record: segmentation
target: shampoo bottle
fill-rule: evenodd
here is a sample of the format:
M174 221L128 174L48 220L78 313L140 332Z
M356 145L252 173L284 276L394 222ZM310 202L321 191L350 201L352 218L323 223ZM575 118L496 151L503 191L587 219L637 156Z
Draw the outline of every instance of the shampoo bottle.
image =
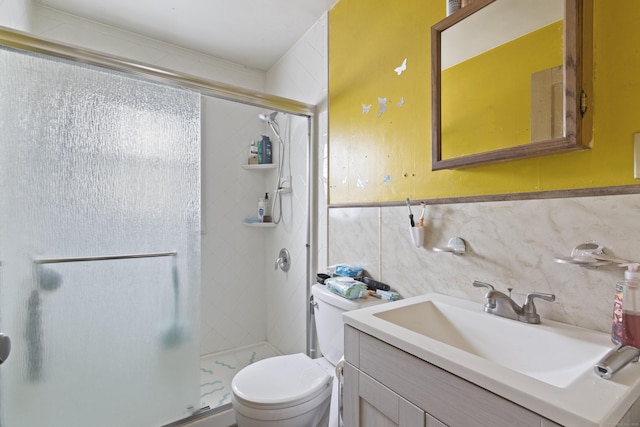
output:
M272 157L272 144L270 139L268 136L262 135L262 141L263 159L263 163L267 164L271 164L273 160Z
M634 263L624 265L627 269L624 274L625 280L616 284L616 289L614 297L614 302L611 339L615 344L630 345L640 349L640 271L637 270L640 264Z
M264 211L265 207L264 200L261 198L259 198L258 203L258 219L260 223L264 222Z
M261 139L257 141L257 148L258 164L264 164L264 154L263 143L263 139Z

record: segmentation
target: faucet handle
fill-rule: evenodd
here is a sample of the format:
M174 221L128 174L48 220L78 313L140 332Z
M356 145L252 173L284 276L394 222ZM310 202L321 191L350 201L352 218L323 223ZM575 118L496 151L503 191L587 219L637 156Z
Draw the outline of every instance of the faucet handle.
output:
M539 298L550 302L555 301L555 295L553 294L531 292L526 295L524 303L522 309L522 313L521 320L530 323L540 323L540 317L537 312L534 302L534 298Z
M484 287L490 289L488 290L493 290L495 289L494 286L488 283L478 281L474 281L473 284L474 287Z
M536 309L534 303L534 298L539 298L550 302L555 301L555 295L553 294L531 292L526 295L525 300L523 306L523 311L526 313L535 313Z

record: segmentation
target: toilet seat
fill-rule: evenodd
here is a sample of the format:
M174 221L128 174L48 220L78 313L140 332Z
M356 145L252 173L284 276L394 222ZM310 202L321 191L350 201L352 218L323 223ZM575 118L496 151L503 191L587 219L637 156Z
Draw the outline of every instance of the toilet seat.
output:
M325 393L332 385L332 377L310 358L302 353L298 353L261 360L244 368L232 379L232 390L236 400L247 407L272 410L287 408L300 405Z

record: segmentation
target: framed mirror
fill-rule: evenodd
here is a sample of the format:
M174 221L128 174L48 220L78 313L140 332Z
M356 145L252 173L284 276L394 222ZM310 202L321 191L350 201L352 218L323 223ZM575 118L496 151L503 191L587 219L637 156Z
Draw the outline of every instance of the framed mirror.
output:
M582 122L586 109L586 95L583 89L582 67L583 17L583 0L472 0L469 4L433 26L431 30L432 70L432 170L459 168L589 148L582 140Z

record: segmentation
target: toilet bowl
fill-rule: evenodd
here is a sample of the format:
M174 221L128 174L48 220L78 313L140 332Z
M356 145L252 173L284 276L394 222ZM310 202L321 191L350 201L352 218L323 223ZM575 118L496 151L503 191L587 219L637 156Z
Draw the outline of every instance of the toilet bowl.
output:
M364 307L381 303L378 299L348 300L331 292L321 285L317 284L311 288L315 304L314 318L318 335L318 340L323 357L314 360L302 353L274 357L256 362L239 371L232 381L232 405L235 412L237 427L244 427L334 427L338 425L338 389L335 369L343 354L344 345L342 313Z
M261 360L241 370L232 380L232 404L236 414L236 421L239 427L282 426L280 427L327 426L333 383L333 377L305 354L299 353Z

